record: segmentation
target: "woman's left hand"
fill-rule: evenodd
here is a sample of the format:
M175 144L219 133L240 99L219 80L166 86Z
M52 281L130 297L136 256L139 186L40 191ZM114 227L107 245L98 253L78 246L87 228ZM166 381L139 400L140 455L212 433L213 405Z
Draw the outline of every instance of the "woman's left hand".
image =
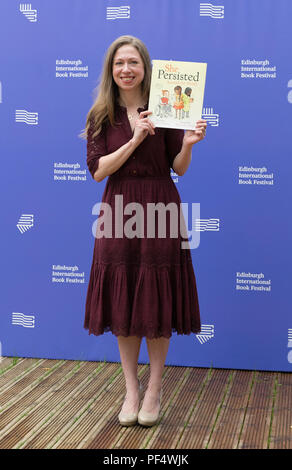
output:
M185 133L184 137L184 141L187 145L191 145L195 144L203 139L206 135L207 121L203 119L201 119L196 122L196 126L195 130L186 130Z

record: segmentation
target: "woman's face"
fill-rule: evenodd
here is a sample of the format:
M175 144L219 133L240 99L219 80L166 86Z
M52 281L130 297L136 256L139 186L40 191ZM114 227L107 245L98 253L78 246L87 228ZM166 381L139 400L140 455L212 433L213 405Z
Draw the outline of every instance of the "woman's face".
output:
M134 46L128 45L124 45L119 48L116 52L113 59L113 65L112 70L113 78L115 82L119 88L125 91L135 89L140 86L143 80L144 76L144 66L143 61L138 51Z

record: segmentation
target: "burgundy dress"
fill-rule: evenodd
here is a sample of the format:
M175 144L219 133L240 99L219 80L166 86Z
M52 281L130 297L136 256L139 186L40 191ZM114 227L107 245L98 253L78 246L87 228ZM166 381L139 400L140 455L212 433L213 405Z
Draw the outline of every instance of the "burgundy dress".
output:
M176 204L179 212L181 200L175 184L170 175L170 168L175 157L181 149L184 130L155 128L155 136L148 135L119 169L108 177L101 203L108 203L111 210L102 210L96 224L100 235L95 238L93 257L86 299L84 328L95 335L110 331L115 335L157 338L162 336L168 338L175 332L182 334L199 333L201 326L196 281L191 258L190 249L181 248L181 241L187 241L182 236L178 222L178 236L170 236L170 217L166 210L166 232L158 237L158 216L155 220L156 226L154 236L148 236L147 223L153 226L153 219L147 218L147 203L167 205L171 202ZM100 157L113 152L130 140L133 135L128 118L126 108L116 105L117 126L104 125L99 135L92 138L93 128L89 127L87 145L87 164L92 177L98 167ZM136 222L132 228L134 233L138 226L140 235L129 237L125 224L136 216ZM130 203L140 203L144 210L143 215L129 206L128 212L124 206ZM107 235L101 238L100 234L106 230ZM111 237L108 229L111 225L112 229ZM139 108L138 112L148 108Z

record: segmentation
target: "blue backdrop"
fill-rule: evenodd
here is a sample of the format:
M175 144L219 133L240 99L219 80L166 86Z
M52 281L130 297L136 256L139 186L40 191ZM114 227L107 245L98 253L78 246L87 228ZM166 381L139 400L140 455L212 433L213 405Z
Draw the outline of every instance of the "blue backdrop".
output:
M85 117L93 102L95 89L106 49L115 38L123 34L134 34L146 43L152 58L208 62L203 116L209 122L206 139L194 147L191 165L183 177L172 174L183 203L200 203L200 220L194 221L201 242L192 252L201 308L202 330L200 335L181 336L173 335L166 364L227 368L292 371L291 258L292 225L289 217L291 200L291 117L292 109L291 28L292 4L290 0L215 0L212 4L193 0L86 0L34 0L30 4L12 0L2 0L0 25L0 79L2 226L2 256L0 342L3 356L12 356L119 361L117 342L111 332L97 338L83 329L85 298L93 250L92 225L97 216L92 214L93 205L101 200L106 180L101 183L94 182L86 168L86 142L77 136L85 125ZM146 344L143 340L139 362L148 362Z

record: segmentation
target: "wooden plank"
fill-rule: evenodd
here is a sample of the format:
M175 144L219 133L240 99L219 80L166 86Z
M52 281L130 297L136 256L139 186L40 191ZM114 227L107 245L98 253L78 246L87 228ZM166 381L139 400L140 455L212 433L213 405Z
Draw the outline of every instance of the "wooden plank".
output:
M175 449L184 431L186 423L189 421L189 416L194 408L208 378L209 370L205 368L190 368L181 385L176 392L174 387L174 392L171 396L162 420L159 424L146 448L153 449Z
M254 383L251 393L250 399L248 404L244 423L239 443L238 448L243 449L264 449L268 448L268 440L271 421L274 385L278 373L270 372L256 372Z
M60 402L65 394L66 384L78 370L82 369L82 363L80 367L76 361L67 361L51 375L45 385L41 383L34 389L33 394L35 399L33 403L25 409L17 418L8 425L4 431L4 435L0 441L1 447L10 448L20 448L42 425L44 421L45 423L54 412L54 408L61 407ZM41 387L41 393L38 397L35 392L38 392L38 387Z
M4 370L3 374L0 375L0 395L4 390L8 391L7 390L23 377L28 374L34 369L40 366L40 365L46 361L42 359L27 358L29 359L20 359L14 366L12 360ZM3 406L5 400L1 399L1 405Z
M66 439L67 432L79 424L80 415L86 412L88 406L101 392L105 387L108 381L120 366L117 364L102 364L95 362L89 362L84 369L82 368L66 385L68 394L67 398L63 400L58 408L55 408L49 419L45 422L42 425L32 437L26 441L24 448L31 448L35 449L48 448L52 448L56 447Z
M76 364L74 361L66 361L57 368L51 374L47 375L40 380L31 388L26 390L26 394L22 395L22 398L15 403L7 408L0 416L1 423L0 440L0 448L13 448L19 440L19 436L23 436L24 430L27 432L34 426L32 418L33 414L31 412L36 406L38 402L44 402L47 396L58 381L62 379L65 375L71 371ZM41 412L47 415L47 410L45 409Z
M254 374L252 371L247 371L237 370L234 375L232 383L225 402L222 406L221 412L215 426L207 446L208 449L237 449L238 444L248 402Z
M0 377L13 367L20 364L21 362L25 362L26 359L24 358L3 357L2 357L0 357Z
M63 361L51 360L47 360L42 362L35 367L29 370L29 372L20 378L13 382L8 384L7 388L3 388L2 392L0 394L0 403L1 407L0 422L0 430L3 427L2 420L5 419L6 413L6 409L10 407L15 406L19 402L19 409L21 409L22 405L20 401L32 388L38 384L39 380L41 380L48 372L47 368L51 369L54 367L58 367ZM16 413L12 412L13 416Z
M278 380L276 390L276 396L274 406L269 448L274 449L292 449L292 373L278 373Z
M65 433L63 433L58 441L49 447L55 449L73 449L78 448L87 437L93 433L98 432L96 433L102 432L103 423L107 420L116 404L115 403L122 391L120 386L121 378L121 369L120 364L115 364L116 371L118 370L113 379L114 369L111 369L112 365L108 364L106 369L109 374L105 375L98 388L97 387L91 391L91 396L86 395L86 400L79 401L79 411L71 422Z
M124 380L120 363L81 362L77 371L77 361L69 361L21 358L14 365L13 358L5 358L0 365L4 372L0 377L0 448L120 448L124 449L141 448L155 449L240 448L244 449L253 448L292 449L292 373L262 372L233 370L177 367L167 366L165 370L160 423L150 429L138 425L128 428L119 426L118 416L125 394ZM139 374L146 388L149 376L149 365L139 365Z
M213 425L217 415L220 404L226 392L226 388L228 385L228 380L232 371L224 369L220 369L216 370L212 370L212 373L205 386L197 404L192 413L186 426L183 434L177 445L177 449L193 449L204 448L204 444L208 438L212 430Z

